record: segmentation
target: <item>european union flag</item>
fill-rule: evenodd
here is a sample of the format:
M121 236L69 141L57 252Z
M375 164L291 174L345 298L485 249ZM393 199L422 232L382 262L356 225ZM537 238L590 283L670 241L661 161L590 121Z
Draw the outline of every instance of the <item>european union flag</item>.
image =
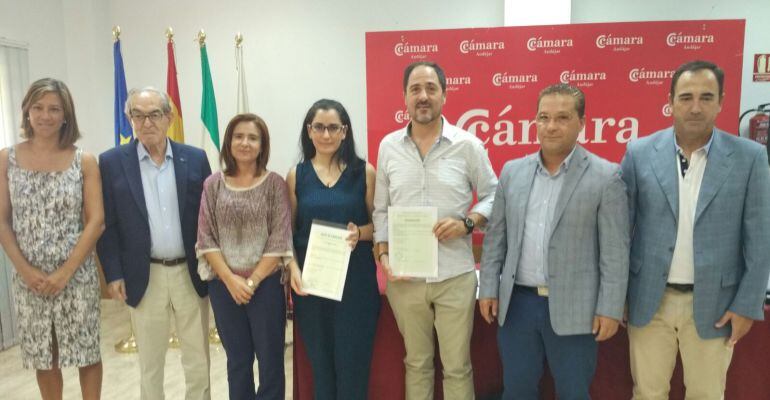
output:
M113 47L114 51L114 91L115 95L114 104L114 124L115 146L130 142L133 137L132 129L127 117L124 112L124 106L127 99L127 92L125 76L121 51L120 40L116 39Z

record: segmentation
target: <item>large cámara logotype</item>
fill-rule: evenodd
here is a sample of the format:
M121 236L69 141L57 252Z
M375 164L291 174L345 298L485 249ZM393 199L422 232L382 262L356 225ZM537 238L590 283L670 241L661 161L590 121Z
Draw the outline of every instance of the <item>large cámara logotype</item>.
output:
M509 146L538 144L536 123L534 119L523 118L519 119L510 114L514 107L509 104L502 108L496 115L488 109L480 108L471 109L465 112L458 118L456 126L473 134L481 140L485 146ZM596 144L607 143L608 139L620 144L624 144L638 137L639 131L639 120L635 117L628 116L624 117L604 117L586 118L585 129L579 133L578 142L582 144Z
M480 139L485 147L494 146L494 147L538 144L535 119L517 118L511 114L513 106L508 104L495 115L490 109L476 108L465 111L457 120L456 126L471 133ZM639 137L639 120L634 117L628 116L626 117L604 117L586 118L585 129L579 133L578 142L582 144L598 144L607 143L609 139L616 143L623 144ZM400 125L407 123L412 119L406 110L399 109L394 114L394 121ZM667 111L665 106L663 112L665 116ZM670 107L668 107L668 114L670 117ZM493 118L497 120L489 120Z

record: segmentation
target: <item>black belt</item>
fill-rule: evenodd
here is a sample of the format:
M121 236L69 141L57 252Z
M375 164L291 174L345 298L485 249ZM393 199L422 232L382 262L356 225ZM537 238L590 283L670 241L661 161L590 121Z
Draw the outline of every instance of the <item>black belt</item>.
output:
M184 257L182 257L174 259L160 259L154 258L150 258L151 263L160 264L166 266L175 266L186 262L188 260Z
M525 286L517 284L514 284L514 291L522 291L531 293L541 297L547 297L547 287L543 287L539 288L537 287Z
M688 292L692 292L694 288L694 284L683 284L671 283L667 283L666 286L680 292L686 293Z

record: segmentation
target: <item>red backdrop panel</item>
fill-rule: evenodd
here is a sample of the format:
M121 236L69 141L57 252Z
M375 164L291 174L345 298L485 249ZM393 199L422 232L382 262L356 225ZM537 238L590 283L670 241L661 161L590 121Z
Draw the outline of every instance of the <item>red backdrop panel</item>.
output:
M644 136L672 124L668 102L668 94L673 71L682 63L695 59L705 59L716 63L726 71L724 105L716 125L730 132L737 132L745 20L710 20L587 24L418 31L375 32L366 34L368 159L375 164L380 140L388 133L407 124L409 117L404 104L402 80L403 69L411 62L422 60L437 61L444 69L448 79L447 100L443 112L450 122L468 130L484 141L495 169L498 173L506 161L537 151L535 121L538 91L549 85L563 81L579 87L586 93L586 128L579 140L588 149L612 161L619 162L630 139Z

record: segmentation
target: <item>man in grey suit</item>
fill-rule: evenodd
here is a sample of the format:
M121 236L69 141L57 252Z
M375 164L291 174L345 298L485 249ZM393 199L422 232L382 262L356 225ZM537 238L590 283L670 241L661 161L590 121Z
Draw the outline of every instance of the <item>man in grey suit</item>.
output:
M763 319L762 305L770 266L770 253L766 248L770 233L770 174L766 152L759 144L715 129L714 123L722 105L724 72L710 62L694 61L680 66L673 76L669 98L675 125L630 143L622 163L623 178L627 186L632 230L628 306L631 369L634 382L634 399L667 399L670 380L678 351L681 355L687 399L722 399L733 345L746 334L754 321Z
M504 399L539 399L539 382L546 358L554 379L558 397L564 399L587 399L596 364L597 343L613 336L622 317L627 285L629 248L627 202L619 167L588 152L576 143L584 124L585 97L579 89L563 84L546 87L539 95L536 119L540 152L506 163L501 174L484 243L481 266L479 303L483 317L489 324L497 317L499 323L498 342L503 365Z

